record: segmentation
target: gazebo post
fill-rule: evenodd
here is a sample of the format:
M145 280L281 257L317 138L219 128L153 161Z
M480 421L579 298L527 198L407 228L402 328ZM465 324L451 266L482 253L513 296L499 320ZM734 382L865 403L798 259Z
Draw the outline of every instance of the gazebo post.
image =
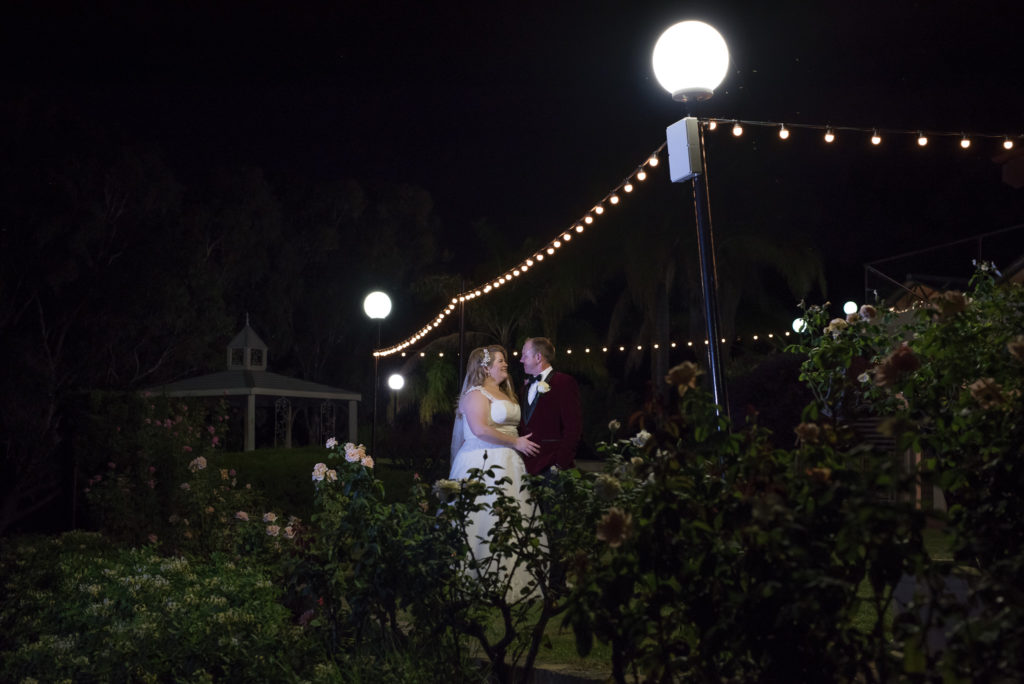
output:
M287 406L286 425L285 448L290 449L292 448L292 434L293 412L292 403L289 401Z
M350 400L348 403L348 423L349 441L357 444L358 438L358 431L357 412L358 400Z
M245 427L244 451L255 451L255 394L249 392L247 399L247 405Z

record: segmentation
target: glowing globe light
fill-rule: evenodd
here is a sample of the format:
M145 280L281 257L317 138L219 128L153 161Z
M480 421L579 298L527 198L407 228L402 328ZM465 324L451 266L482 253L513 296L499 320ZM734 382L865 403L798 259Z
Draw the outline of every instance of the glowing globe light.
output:
M729 65L729 53L725 40L714 28L700 21L684 21L669 27L659 38L653 50L652 62L656 80L678 101L696 101L708 99L725 78Z
M851 301L844 302L843 309L844 313L848 314L853 314L859 312L859 307L855 302Z
M807 328L806 322L801 318L797 318L793 320L792 325L793 332L800 333L804 332Z
M389 376L387 382L388 386L393 390L400 390L404 387L405 381L404 377L401 375L396 373Z
M364 299L363 308L367 316L372 319L383 319L387 317L391 311L392 305L391 301L388 295L383 292L377 291L373 291Z

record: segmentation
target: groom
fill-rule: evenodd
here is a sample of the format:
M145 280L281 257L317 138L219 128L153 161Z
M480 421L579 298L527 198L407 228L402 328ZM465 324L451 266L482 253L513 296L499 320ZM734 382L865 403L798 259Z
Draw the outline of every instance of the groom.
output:
M527 376L522 397L522 419L520 423L520 434L532 434L532 439L541 446L536 456L523 458L529 474L550 476L552 466L565 470L573 467L577 448L582 433L582 420L578 385L571 376L554 370L551 365L555 357L555 348L547 337L534 337L526 340L522 349L521 361Z

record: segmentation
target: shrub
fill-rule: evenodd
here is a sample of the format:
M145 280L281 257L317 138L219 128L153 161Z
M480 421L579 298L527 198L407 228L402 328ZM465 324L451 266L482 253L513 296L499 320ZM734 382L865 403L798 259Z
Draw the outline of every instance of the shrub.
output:
M880 503L876 493L899 486L891 465L866 449L844 454L827 439L808 441L795 452L772 449L766 433L755 427L733 433L727 420L719 417L707 394L685 385L678 413L644 416L645 430L635 438L602 445L613 467L594 486L610 502L595 530L604 548L593 560L578 563L574 596L567 619L576 631L580 651L586 654L595 638L611 645L615 680L624 682L628 673L644 681L787 681L874 679L889 672L885 616L897 582L926 558L921 538L924 517L908 507ZM869 634L857 629L854 621L864 600L873 604L875 618ZM866 599L857 595L865 578L871 587Z
M259 565L239 564L217 553L203 562L159 556L153 548L114 549L103 536L76 531L53 539L30 539L6 542L0 557L0 572L7 596L0 610L3 655L0 677L3 681L41 680L106 681L297 681L331 668L328 658L310 646L280 603L280 591Z
M896 441L897 448L920 454L921 464L914 477L939 484L945 494L955 562L975 573L966 600L957 600L942 589L944 572L933 573L921 585L929 588L911 608L932 616L933 628L942 630L949 642L943 652L925 649L923 632L913 627L904 648L915 671L940 671L945 677L981 680L1016 676L1024 667L1024 598L1019 586L1024 572L1024 468L1020 467L1024 434L1024 286L1003 282L991 264L978 264L967 293L943 292L907 312L876 312L869 307L847 321L829 321L821 307L807 309L808 334L797 350L808 354L802 375L819 399L807 412L808 417L827 416L833 429L843 432L852 419L866 414L883 420L882 429Z

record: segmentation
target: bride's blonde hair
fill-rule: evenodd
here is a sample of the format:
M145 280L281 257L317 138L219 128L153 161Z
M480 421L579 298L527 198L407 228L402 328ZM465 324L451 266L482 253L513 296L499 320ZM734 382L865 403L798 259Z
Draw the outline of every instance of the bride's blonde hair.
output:
M488 371L495 361L497 353L502 353L507 363L509 358L505 348L500 345L490 345L473 349L467 357L466 375L457 402L456 412L459 413L458 404L469 389L478 385L482 385L484 380L488 376ZM518 401L510 375L498 386L512 401Z

